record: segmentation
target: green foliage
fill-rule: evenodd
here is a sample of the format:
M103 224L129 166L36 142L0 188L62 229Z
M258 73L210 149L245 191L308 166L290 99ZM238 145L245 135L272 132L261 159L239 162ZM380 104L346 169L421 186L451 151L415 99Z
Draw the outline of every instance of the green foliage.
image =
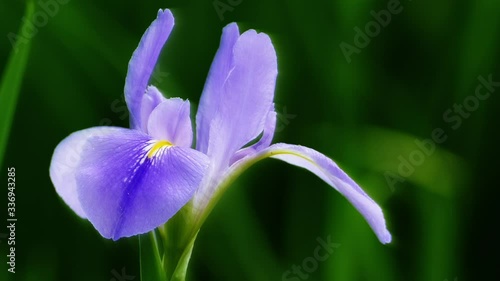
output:
M155 232L151 232L139 236L140 259L141 275L141 280L145 281L152 280L150 281L159 280L166 280L165 272L162 265L162 261L159 250L161 247L158 240L157 234Z
M25 21L23 25L19 29L18 33L9 33L7 36L11 43L12 49L1 80L0 81L0 162L3 162L4 154L9 137L10 130L14 115L24 76L25 69L27 64L31 45L31 37L24 34L26 29L29 28L29 22ZM35 10L35 6L33 1L28 1L24 18L31 18Z

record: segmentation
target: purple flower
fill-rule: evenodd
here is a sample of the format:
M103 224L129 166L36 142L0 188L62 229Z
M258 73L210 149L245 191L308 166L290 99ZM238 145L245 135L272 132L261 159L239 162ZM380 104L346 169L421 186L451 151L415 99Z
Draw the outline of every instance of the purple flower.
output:
M233 23L224 28L220 46L216 54L207 79L196 117L196 149L191 148L193 141L189 102L178 98L165 99L157 88L148 84L159 55L174 25L174 18L169 10L160 10L157 18L146 31L130 61L125 86L125 98L131 114L131 129L112 127L96 127L75 132L62 141L55 149L50 168L50 176L58 194L80 217L88 219L104 238L117 239L148 232L164 224L185 205L189 202L194 221L201 221L231 181L244 170L259 160L271 157L311 171L346 197L365 218L383 244L391 241L381 209L360 187L331 160L315 150L306 147L281 143L271 145L276 123L276 114L273 101L277 71L277 57L270 38L265 34L250 30L240 34L237 25ZM248 147L244 146L261 135L260 140Z

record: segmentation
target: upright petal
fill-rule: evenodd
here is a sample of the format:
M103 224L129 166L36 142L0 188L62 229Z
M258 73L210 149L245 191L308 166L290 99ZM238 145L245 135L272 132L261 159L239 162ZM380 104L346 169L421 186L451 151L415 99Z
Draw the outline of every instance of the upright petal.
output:
M166 100L157 106L150 115L148 123L148 129L149 135L158 140L166 140L177 146L187 147L191 147L193 135L192 126L190 116L190 103L179 98L172 98Z
M250 30L244 33L235 40L237 29L236 25L229 25L224 31L221 42L221 47L215 58L207 80L200 104L197 118L199 150L207 153L215 165L223 168L229 166L229 160L236 151L255 138L263 131L265 121L273 101L277 71L277 62L275 50L269 37L265 34Z
M391 242L391 235L387 229L382 210L355 182L330 159L322 154L312 149L301 146L285 144L275 144L254 155L245 158L234 164L229 173L233 173L253 162L269 157L281 160L293 165L305 168L319 177L342 194L360 212L371 227L381 242L385 244Z
M137 48L134 52L128 66L128 72L125 85L125 98L131 114L131 124L132 128L141 129L142 122L141 118L141 106L142 100L151 76L161 51L172 30L174 23L174 19L170 11L160 9L157 18L146 31L141 40Z
M240 35L238 27L236 23L232 23L224 27L219 48L215 56L206 81L202 96L201 97L196 118L197 140L197 149L202 152L206 153L208 150L210 124L218 113L222 101L224 97L222 89L225 82L233 66L233 48Z
M162 94L156 87L152 86L148 86L146 91L143 97L140 111L141 117L141 127L136 129L140 129L143 132L148 134L148 124L149 118L152 112L158 105L167 100Z

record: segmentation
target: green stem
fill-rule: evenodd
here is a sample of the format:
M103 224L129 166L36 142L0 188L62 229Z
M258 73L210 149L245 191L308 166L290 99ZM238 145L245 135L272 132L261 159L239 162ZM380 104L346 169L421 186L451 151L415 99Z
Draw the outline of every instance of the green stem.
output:
M163 242L163 269L166 274L166 280L171 281L185 281L187 269L197 235L201 227L220 199L222 195L236 179L242 173L247 169L259 161L266 158L279 154L296 154L292 152L283 150L270 152L257 155L247 161L245 161L232 168L229 172L214 190L214 194L207 195L211 200L204 206L193 206L193 201L191 201L185 206L162 227L158 228ZM310 161L311 160L301 155L296 155Z
M161 256L159 252L159 243L158 238L154 230L152 232L145 234L139 236L140 259L141 277L141 281L167 281L165 273L163 269L162 264Z

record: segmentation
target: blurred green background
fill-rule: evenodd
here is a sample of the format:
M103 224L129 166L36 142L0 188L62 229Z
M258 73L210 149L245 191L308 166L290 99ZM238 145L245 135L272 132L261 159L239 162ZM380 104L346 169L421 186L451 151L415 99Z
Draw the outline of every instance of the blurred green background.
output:
M128 126L128 116L124 109L123 90L128 61L140 38L160 8L171 8L176 19L176 26L162 55L154 82L166 95L189 98L195 112L209 67L218 46L222 28L230 22L237 21L241 30L256 29L270 35L277 51L279 70L275 101L279 117L275 142L302 144L319 150L338 162L383 208L394 240L390 245L381 245L364 220L345 199L312 174L274 160L265 161L251 168L226 193L202 229L195 245L188 280L284 280L282 274L312 257L320 237L341 245L306 276L307 280L421 280L425 281L464 280L493 280L498 277L498 238L497 177L499 87L485 100L474 99L479 76L499 81L500 0L452 1L409 0L400 2L399 11L378 32L372 25L370 42L355 42L356 28L364 29L374 18L373 14L386 9L390 1L346 0L338 1L252 0L115 1L41 0L58 3L57 12L48 13L37 0L33 6L47 17L45 25L37 24L31 45L16 107L9 103L18 91L4 91L0 110L15 109L11 128L6 116L2 121L2 140L9 134L0 174L2 185L0 235L8 232L4 226L7 204L7 167L16 167L16 202L18 221L16 231L16 275L8 274L6 266L6 236L0 236L0 280L129 280L114 276L123 272L139 281L138 244L137 238L123 239L116 243L101 238L88 222L80 219L59 199L49 179L48 168L53 150L59 141L74 131L98 125ZM26 1L0 0L0 71L5 75L8 61L13 49L8 34L19 33L26 7ZM420 149L414 140L430 139L435 128L441 128L448 138L430 154L423 157L410 175L402 175L397 171L402 161L418 156ZM346 59L341 47L342 42L358 49ZM468 109L461 116L453 107L465 102ZM290 275L291 280L306 280L305 276Z

